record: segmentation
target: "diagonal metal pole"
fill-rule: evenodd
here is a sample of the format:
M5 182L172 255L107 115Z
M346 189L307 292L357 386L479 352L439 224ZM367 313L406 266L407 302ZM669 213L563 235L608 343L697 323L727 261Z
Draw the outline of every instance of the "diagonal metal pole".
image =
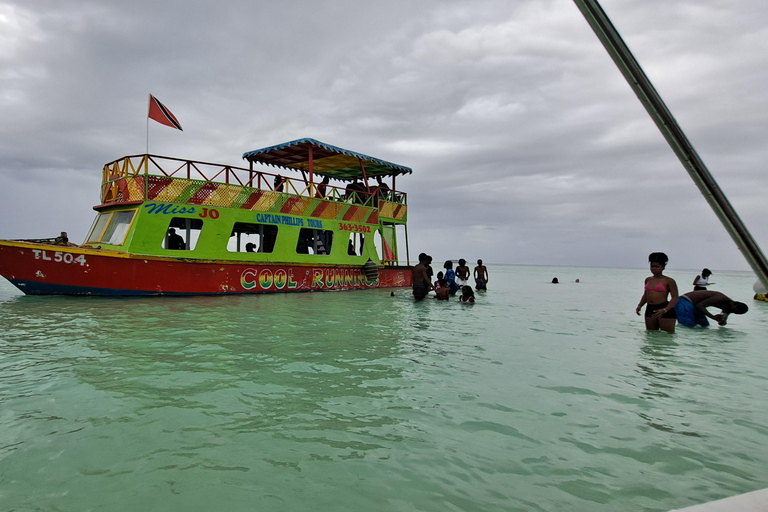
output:
M718 185L644 72L601 7L597 0L573 0L576 4L655 123L695 183L763 285L768 289L768 262L757 244Z

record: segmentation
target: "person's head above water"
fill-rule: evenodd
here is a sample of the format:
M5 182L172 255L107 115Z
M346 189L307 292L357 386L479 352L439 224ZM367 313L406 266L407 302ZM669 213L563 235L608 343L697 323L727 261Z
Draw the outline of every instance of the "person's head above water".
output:
M648 260L651 263L658 263L662 266L665 267L668 261L668 258L666 254L662 252L654 252L649 255Z
M706 278L710 276L712 273L708 268L704 268L701 273L702 277Z
M748 306L744 303L733 300L731 304L723 308L723 312L730 313L740 315L745 314L749 310Z
M464 266L466 264L466 260L464 259L459 259L458 264L459 262L459 266Z
M451 260L446 260L446 262L444 264L444 268L447 269L452 269L452 267L453 265Z

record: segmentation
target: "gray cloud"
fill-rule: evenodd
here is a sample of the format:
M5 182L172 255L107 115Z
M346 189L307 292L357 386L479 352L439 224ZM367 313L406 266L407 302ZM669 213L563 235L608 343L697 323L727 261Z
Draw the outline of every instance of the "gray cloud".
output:
M409 240L412 255L425 250L439 260L462 257L500 263L645 266L647 253L661 249L670 255L672 268L746 269L745 262L571 0L373 3L329 0L318 2L156 2L5 0L0 9L0 238L51 236L63 230L82 240L92 220L103 163L146 150L146 96L152 92L178 116L185 132L149 124L151 153L240 165L242 152L302 137L313 138L413 167L414 174L397 181L410 200ZM756 0L721 1L603 0L604 7L758 242L768 244L768 228L762 220L768 180L765 173L768 102L763 90L768 77L768 6Z

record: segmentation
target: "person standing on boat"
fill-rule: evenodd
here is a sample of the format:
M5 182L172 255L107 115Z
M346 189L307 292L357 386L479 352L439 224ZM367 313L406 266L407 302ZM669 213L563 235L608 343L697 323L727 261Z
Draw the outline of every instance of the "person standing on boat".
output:
M477 260L477 265L474 269L473 274L475 282L475 288L478 290L487 290L488 273L487 268L483 264L482 258Z
M650 270L653 275L645 279L644 292L636 309L636 314L640 315L641 307L647 303L645 314L646 330L663 330L670 333L674 333L676 320L676 313L674 308L678 301L678 290L675 280L662 274L669 259L665 253L657 252L649 255Z
M391 190L389 186L385 183L383 181L381 176L376 176L377 186L375 190L375 195L376 193L377 200L390 201L390 194Z
M694 287L694 291L702 291L707 290L707 286L716 284L709 282L709 277L712 273L708 268L704 268L699 276L698 274L693 282Z
M427 267L428 257L425 253L419 253L419 263L413 268L412 287L412 292L415 300L420 301L424 299L429 291L433 289L433 287L427 274L426 267Z
M727 319L730 314L745 314L748 310L748 306L741 302L734 301L722 293L715 291L700 290L688 292L680 296L680 298L675 307L678 322L682 325L689 327L694 327L698 325L705 327L709 325L707 317L712 319L722 326L726 325ZM711 314L706 308L713 307L721 309L722 313L715 315Z
M168 232L167 241L167 249L172 250L184 250L186 246L184 239L179 235L176 232L175 228L170 228Z
M317 191L315 197L318 198L324 199L326 196L327 187L329 183L330 178L326 175L321 182L317 187Z
M283 175L278 174L275 178L273 183L273 187L274 191L281 192L283 191L284 187L285 179L281 176Z

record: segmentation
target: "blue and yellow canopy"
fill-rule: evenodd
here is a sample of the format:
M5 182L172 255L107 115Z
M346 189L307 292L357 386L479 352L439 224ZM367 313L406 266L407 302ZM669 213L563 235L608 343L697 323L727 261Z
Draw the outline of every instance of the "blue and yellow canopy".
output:
M304 138L269 147L248 152L243 154L243 158L253 163L257 163L302 171L309 171L311 158L313 173L339 180L347 180L360 179L364 177L393 176L412 173L413 169L376 158L334 146L309 138Z

